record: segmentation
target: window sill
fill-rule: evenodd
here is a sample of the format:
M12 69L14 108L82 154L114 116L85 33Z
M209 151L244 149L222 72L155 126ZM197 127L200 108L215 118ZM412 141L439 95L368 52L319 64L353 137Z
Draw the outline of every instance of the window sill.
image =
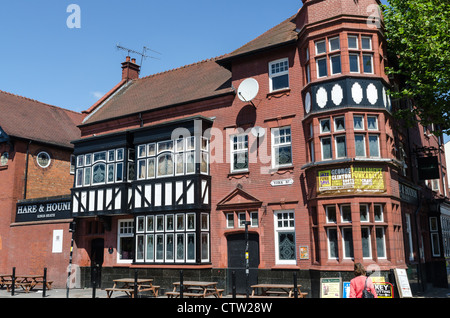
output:
M249 171L245 171L241 172L231 172L227 175L228 179L235 179L248 178L249 176Z
M270 92L265 96L269 99L274 98L280 98L285 95L288 96L290 95L291 89L289 88L285 88L287 89L282 89Z
M1 166L0 167L0 171L5 170L9 169L8 168L8 165L3 165Z
M300 267L296 264L276 264L276 265L271 267L271 269L300 269Z
M279 174L292 173L294 169L294 165L288 165L290 166L274 167L269 170L269 171L271 175Z

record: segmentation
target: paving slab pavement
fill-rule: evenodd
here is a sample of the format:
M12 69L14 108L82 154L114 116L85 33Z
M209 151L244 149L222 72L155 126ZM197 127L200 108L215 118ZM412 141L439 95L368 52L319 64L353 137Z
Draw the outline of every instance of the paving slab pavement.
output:
M15 295L11 297L11 292L7 292L5 288L0 289L0 299L5 298L13 299L16 298L32 299L33 298L43 298L43 291L41 290L33 291L26 293L20 289L15 291ZM450 288L432 288L424 292L416 293L413 298L450 298ZM69 289L69 299L89 298L93 299L93 290L90 288L83 289ZM46 291L46 298L63 298L67 299L67 289L52 289ZM96 298L107 298L106 291L100 289L96 289ZM123 293L117 293L112 295L112 298L129 298ZM146 294L142 292L142 298L152 298L154 297L144 295ZM231 298L231 295L226 295L225 298ZM159 298L166 298L164 295Z

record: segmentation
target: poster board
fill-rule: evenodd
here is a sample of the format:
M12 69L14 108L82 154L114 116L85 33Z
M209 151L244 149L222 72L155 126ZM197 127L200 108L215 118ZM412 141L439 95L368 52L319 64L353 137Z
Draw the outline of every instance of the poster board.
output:
M374 282L374 287L378 298L394 298L393 284L386 282Z
M318 194L358 193L365 192L376 193L381 193L386 191L385 188L383 168L367 167L361 167L347 166L349 167L320 171L318 171L317 180L317 188Z
M320 298L342 298L342 279L340 278L321 278L320 281Z
M401 298L413 298L409 282L406 271L407 270L403 269L395 268L394 271L395 278L397 285L400 297Z
M350 298L350 282L343 282L343 296L341 297L346 298Z

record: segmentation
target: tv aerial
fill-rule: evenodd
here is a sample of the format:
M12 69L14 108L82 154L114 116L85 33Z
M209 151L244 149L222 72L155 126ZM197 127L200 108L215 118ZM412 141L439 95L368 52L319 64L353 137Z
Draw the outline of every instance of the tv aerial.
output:
M238 90L237 89L238 98L242 101L251 103L256 109L256 107L252 101L254 100L257 95L259 91L259 85L257 81L253 78L247 78L240 84Z
M159 60L161 59L159 58L145 54L147 53L147 50L160 55L162 54L145 46L143 46L143 48L142 52L139 52L135 50L121 46L122 45L118 44L117 43L116 48L119 50L127 51L129 56L131 52L132 53L142 56L141 57L141 61L140 65L142 69L143 62L145 58L149 58Z

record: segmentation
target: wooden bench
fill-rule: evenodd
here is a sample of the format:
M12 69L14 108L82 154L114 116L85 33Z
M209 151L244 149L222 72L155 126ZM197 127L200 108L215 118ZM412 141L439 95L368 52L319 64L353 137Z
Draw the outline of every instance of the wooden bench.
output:
M23 282L15 282L14 287L15 285L15 290L17 287L21 287L27 294L33 286L31 282L21 283ZM7 290L7 292L10 292L12 288L12 282L7 282L5 283Z
M52 287L52 285L53 281L47 281L46 284L46 289L50 290ZM44 282L42 281L37 281L37 283L36 281L32 287L33 288L37 285L42 285L42 287Z
M260 295L250 295L249 298L290 298L287 296L276 296Z
M139 292L148 291L152 291L154 296L157 297L158 297L160 286L154 285L140 285L140 288Z
M116 291L124 292L129 296L134 297L134 289L132 288L105 288L105 290L107 293L107 297L110 298L111 298L112 293Z
M183 297L188 297L192 298L196 297L203 298L205 294L199 293L183 292ZM180 297L180 292L166 292L166 294L169 298L173 298Z
M212 288L207 288L206 291L207 291L207 295L211 295L209 294L212 293L216 292L216 289ZM203 289L199 287L189 287L189 290L196 291L203 291ZM223 294L224 289L217 289L218 296L221 297L222 297L222 292Z

